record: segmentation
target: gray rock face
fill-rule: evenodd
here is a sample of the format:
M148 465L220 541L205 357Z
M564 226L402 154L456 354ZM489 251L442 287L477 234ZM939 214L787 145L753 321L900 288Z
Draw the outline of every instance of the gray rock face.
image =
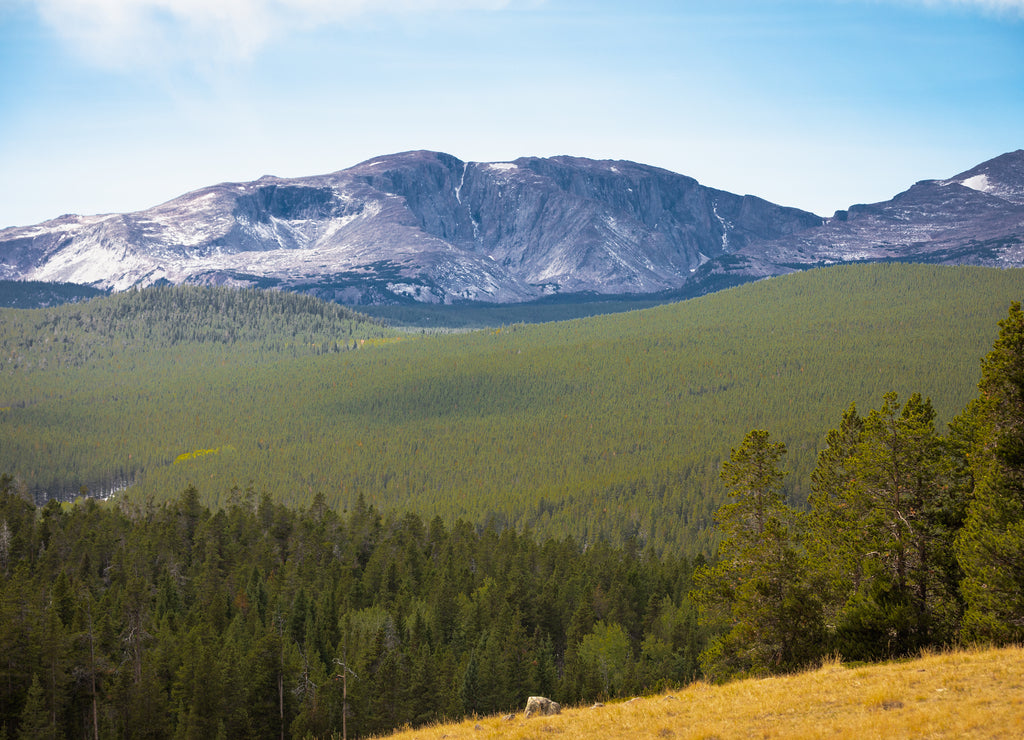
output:
M353 304L417 301L451 303L461 301L518 302L549 295L585 292L610 295L679 291L695 294L766 276L822 264L888 259L1009 266L1024 265L1024 150L1003 155L948 180L922 181L887 202L854 206L827 219L759 199L704 187L690 177L631 162L559 157L518 159L512 162L470 163L442 153L419 151L381 157L332 174L288 180L269 176L250 183L227 183L199 190L143 212L98 216L66 216L34 226L0 230L0 279L67 282L117 290L163 281L283 287Z
M924 180L886 202L851 206L848 210L838 212L820 228L806 230L786 238L753 244L742 253L763 262L796 266L850 261L895 259L944 264L973 264L1004 267L1024 265L1024 149L997 157L948 180Z
M691 178L636 163L558 157L550 159L526 158L504 163L468 163L439 152L411 152L375 159L331 175L287 180L266 176L255 182L212 186L139 213L84 217L66 216L35 226L0 230L0 279L63 281L119 290L160 281L276 286L302 290L350 303L481 300L497 302L523 301L554 293L592 292L603 294L644 293L681 288L701 265L761 239L777 238L823 222L813 214L701 186Z

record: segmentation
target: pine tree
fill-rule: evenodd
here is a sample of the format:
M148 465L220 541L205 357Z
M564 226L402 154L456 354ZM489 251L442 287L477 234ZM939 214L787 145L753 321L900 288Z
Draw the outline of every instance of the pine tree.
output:
M722 464L721 478L728 487L732 502L720 508L716 515L716 521L730 540L730 547L741 547L754 541L764 532L768 520L777 514L784 505L781 486L784 475L778 464L787 451L783 443L770 442L770 434L763 430L752 430L746 436L739 448L733 450L728 461Z
M863 576L862 547L858 544L863 532L858 523L860 513L848 501L849 487L852 477L851 460L863 434L864 420L857 414L856 406L852 404L843 415L839 427L829 432L811 477L810 513L807 519L807 548L817 582L822 596L826 622L834 627L837 613L845 603L851 589L856 591Z
M975 486L966 521L957 539L956 553L964 572L962 587L966 603L963 627L964 638L1002 644L1024 640L1024 316L1019 302L1013 302L1006 319L1000 322L1000 332L991 352L983 359L979 406L980 432L973 465Z
M22 711L17 736L18 740L46 740L50 738L58 738L60 734L57 728L52 724L50 714L46 708L46 702L43 688L37 675L33 675L32 681L25 704Z
M904 405L894 393L886 393L881 407L860 420L851 406L838 429L830 433L813 476L808 542L814 573L826 601L826 615L840 653L849 658L872 659L904 654L925 645L949 639L947 613L956 611L954 594L940 574L946 562L953 504L941 459L943 445L934 428L935 412L929 400L914 393Z
M715 566L700 569L695 576L695 597L702 607L702 621L720 633L699 657L704 674L715 680L731 676L792 671L810 662L820 652L822 628L820 601L806 583L806 558L798 544L795 528L796 512L786 505L781 490L783 475L779 462L787 451L784 444L771 442L767 431L755 430L748 433L740 447L732 451L729 461L723 464L721 478L730 487L731 502L720 508L715 516L723 536Z

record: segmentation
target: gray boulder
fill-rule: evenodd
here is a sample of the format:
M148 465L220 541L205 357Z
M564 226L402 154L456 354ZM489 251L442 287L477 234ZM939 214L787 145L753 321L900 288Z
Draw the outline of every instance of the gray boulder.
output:
M561 705L545 697L533 696L528 699L524 714L524 718L528 718L534 715L552 715L559 714L561 710Z

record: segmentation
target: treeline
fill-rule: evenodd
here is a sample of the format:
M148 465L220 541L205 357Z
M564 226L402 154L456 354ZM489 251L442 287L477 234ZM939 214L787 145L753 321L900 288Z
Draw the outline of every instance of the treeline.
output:
M388 518L360 500L352 510L338 515L318 496L307 510L298 511L238 489L215 513L202 505L194 487L171 502L141 506L103 506L90 499L36 508L12 490L10 477L3 477L0 495L0 737L278 738L339 736L344 726L351 738L468 714L521 710L528 695L543 694L573 704L691 681L697 674L702 637L690 599L692 563L682 558L654 559L599 543L583 550L573 539L538 541L527 533L422 520L414 514Z
M691 297L672 293L662 293L651 296L604 296L592 294L560 296L545 298L523 303L503 304L474 303L466 304L441 304L407 303L359 307L362 312L392 324L409 328L434 329L472 329L495 328L520 323L536 323L571 320L606 314L640 310L678 301Z
M703 624L717 633L700 660L705 673L713 678L791 671L837 653L850 660L876 660L911 655L924 648L974 642L1005 644L1024 640L1024 321L1020 302L1014 302L982 367L979 395L939 434L931 401L915 393L902 402L895 393L886 393L880 406L862 417L852 405L828 436L812 475L809 510L789 506L782 492L784 446L762 429L750 432L722 466L722 478L730 490L730 500L715 515L723 536L715 564L699 569L696 580Z
M195 482L208 505L217 507L235 486L269 492L279 500L305 509L321 491L332 509L351 508L360 493L384 511L417 512L426 522L438 515L449 526L459 518L535 532L542 539L573 536L582 544L603 539L622 547L631 537L657 552L711 553L716 545L712 515L723 499L717 473L731 446L750 428L769 428L788 444L791 474L782 485L795 505L805 505L820 443L838 410L854 402L865 409L889 390L932 397L939 421L949 420L973 396L978 364L1007 305L1024 291L1024 271L914 265L865 265L824 269L763 281L679 304L587 319L440 336L368 337L358 352L320 353L323 346L351 342L343 327L301 342L286 331L263 331L257 304L240 315L254 343L219 341L229 327L207 323L199 309L168 313L179 318L157 322L161 336L172 330L210 332L211 342L187 341L153 351L123 332L112 333L109 346L95 333L97 358L81 364L45 354L52 328L32 333L48 369L25 363L0 372L0 466L43 500L48 496L104 492L130 481L121 497L165 499ZM179 288L61 307L60 311L97 310L112 300L167 302ZM189 289L196 294L262 302L293 299L254 291L231 294ZM22 312L12 318L49 327L55 313ZM0 334L13 326L1 311Z

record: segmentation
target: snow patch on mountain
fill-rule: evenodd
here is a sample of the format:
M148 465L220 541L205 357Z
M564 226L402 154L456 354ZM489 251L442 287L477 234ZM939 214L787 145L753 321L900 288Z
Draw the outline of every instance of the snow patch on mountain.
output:
M980 174L963 180L960 184L971 189L983 192L990 192L994 190L993 186L990 183L986 174Z
M105 285L117 290L125 290L136 284L141 276L152 272L157 266L154 259L128 251L124 245L90 242L73 249L59 251L52 258L37 269L30 272L27 279L31 280L55 282L69 282L90 285Z
M723 253L728 253L729 249L728 232L729 234L729 225L719 213L716 201L712 201L712 208L713 214L719 223L722 229L721 240L721 246Z
M461 174L459 183L455 189L455 196L458 203L462 205L461 195L461 191L464 185L465 181L466 174L469 165L467 161L466 163L463 163L462 173Z

